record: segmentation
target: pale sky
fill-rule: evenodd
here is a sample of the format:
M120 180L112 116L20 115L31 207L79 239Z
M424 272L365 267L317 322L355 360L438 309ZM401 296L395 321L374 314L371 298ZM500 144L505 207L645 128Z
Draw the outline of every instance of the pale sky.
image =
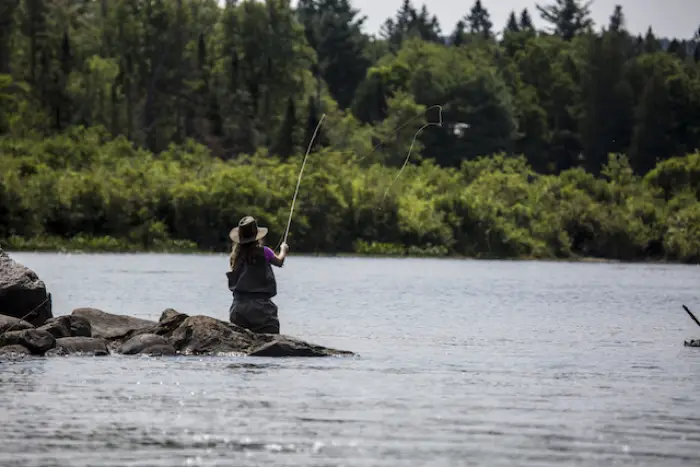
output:
M651 24L656 36L683 39L690 39L700 26L700 0L594 0L591 6L591 13L597 29L607 24L616 4L620 4L625 15L628 29L633 34L643 34ZM412 0L413 5L418 9L425 3L430 13L437 16L444 34L449 34L458 20L466 14L473 5L475 0ZM527 7L537 28L545 27L535 7L536 0L482 0L482 4L489 12L496 31L500 31L504 28L511 10L518 12ZM404 0L351 0L352 5L367 17L365 32L372 34L378 32L380 26L389 16L393 18ZM549 4L550 0L541 0L537 3Z

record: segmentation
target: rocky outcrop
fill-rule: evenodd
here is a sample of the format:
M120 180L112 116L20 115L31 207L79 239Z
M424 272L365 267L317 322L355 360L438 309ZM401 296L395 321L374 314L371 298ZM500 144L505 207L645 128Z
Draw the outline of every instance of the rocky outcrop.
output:
M0 315L4 315L19 318L35 326L41 326L52 317L52 307L51 296L47 291L45 284L38 277L35 272L10 258L4 251L0 248Z
M69 315L53 317L51 297L44 284L32 270L14 261L0 247L0 359L10 356L54 356L83 355L102 356L112 354L162 356L185 355L212 355L233 354L264 357L303 357L350 356L354 353L315 345L287 336L254 333L228 322L202 315L189 316L170 308L164 310L157 322L130 316L110 313L94 308L77 308Z
M39 329L26 322L8 317L0 318L0 359L9 354L15 355L72 356L79 355L102 356L111 354L161 356L192 355L243 355L255 357L307 357L352 356L352 352L317 346L288 336L254 333L226 321L202 315L190 316L169 308L163 312L158 322L122 315L113 314L92 308L78 308L70 314L47 320Z

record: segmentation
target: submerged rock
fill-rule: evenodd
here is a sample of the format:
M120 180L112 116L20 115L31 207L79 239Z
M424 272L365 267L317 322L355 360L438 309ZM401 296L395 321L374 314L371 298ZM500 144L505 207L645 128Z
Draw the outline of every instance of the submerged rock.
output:
M248 354L249 356L268 357L318 357L339 356L343 355L348 356L353 355L352 352L337 350L309 344L305 342L296 340L283 336L276 338L253 349Z
M83 355L98 356L105 356L110 354L107 345L107 340L100 338L78 336L76 337L67 337L56 339L56 343L55 348L47 352L47 356Z
M7 357L19 357L31 355L31 351L25 347L21 345L7 345L9 346L0 347L0 356Z
M148 333L134 336L119 347L118 353L129 355L141 354L154 356L173 355L177 353L175 349L165 337L155 334Z
M10 258L4 251L0 248L0 314L22 319L34 326L41 326L49 319L53 317L51 296L47 291L45 284L38 277L34 271Z

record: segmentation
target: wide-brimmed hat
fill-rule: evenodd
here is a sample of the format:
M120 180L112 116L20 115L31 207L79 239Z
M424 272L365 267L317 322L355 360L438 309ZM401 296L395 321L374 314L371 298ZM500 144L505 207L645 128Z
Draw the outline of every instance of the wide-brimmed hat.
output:
M256 219L251 216L245 216L239 221L238 226L232 229L229 235L231 240L236 243L241 244L249 243L257 241L265 237L268 232L268 228L264 227L258 227Z

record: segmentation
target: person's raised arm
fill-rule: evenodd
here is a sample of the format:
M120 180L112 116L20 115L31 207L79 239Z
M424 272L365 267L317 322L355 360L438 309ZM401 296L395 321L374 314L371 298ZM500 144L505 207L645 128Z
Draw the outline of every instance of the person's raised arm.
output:
M270 263L278 267L283 267L285 259L289 250L289 246L284 242L280 247L280 254L275 254L270 248L269 252L270 254L269 259Z

